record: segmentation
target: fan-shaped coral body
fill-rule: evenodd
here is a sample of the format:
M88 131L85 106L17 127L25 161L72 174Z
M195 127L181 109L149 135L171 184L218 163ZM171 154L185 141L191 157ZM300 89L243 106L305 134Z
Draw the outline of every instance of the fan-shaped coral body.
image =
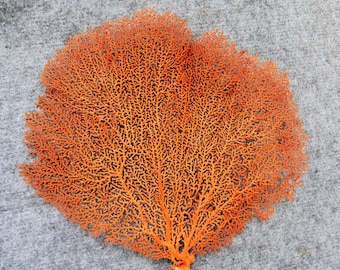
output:
M304 148L306 139L289 86L286 73L280 73L273 62L260 63L258 58L235 48L222 33L209 32L200 37L194 37L184 21L171 13L158 14L151 10L142 10L129 19L125 18L104 24L97 28L71 38L67 44L46 66L41 76L45 91L37 103L38 111L27 114L26 144L35 160L28 164L21 165L21 174L43 199L56 207L70 220L78 224L94 236L105 235L105 242L118 244L154 259L168 258L179 269L189 269L196 254L203 254L232 243L232 237L241 232L254 215L265 221L273 212L273 204L293 197L294 190L307 166L307 158Z

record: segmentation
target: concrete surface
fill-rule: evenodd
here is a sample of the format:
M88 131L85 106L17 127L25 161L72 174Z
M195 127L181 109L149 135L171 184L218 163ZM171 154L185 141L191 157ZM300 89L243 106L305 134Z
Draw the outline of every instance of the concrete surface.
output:
M202 257L197 256L192 270L228 269L340 269L340 190L339 185L340 75L340 1L300 0L268 1L224 0L167 1L153 0L132 1L114 0L58 1L38 0L0 0L0 145L0 269L167 269L171 264L167 261L153 261L117 246L105 246L101 239L94 239L76 225L68 221L52 206L44 203L20 178L15 164L29 161L22 143L25 128L24 112L33 110L38 95L44 92L39 80L39 75L47 59L53 57L55 50L61 47L70 36L108 20L131 14L142 7L155 7L159 13L171 9L187 20L196 35L210 29L218 28L228 34L231 40L236 42L239 49L246 49L253 53L258 53L261 58L276 61L281 69L290 70L291 90L295 93L301 116L305 123L310 139L308 147L311 163L308 173L304 178L304 187L298 188L295 202L278 204L274 215L266 224L253 219L244 232L235 238L232 247L220 249L218 255L211 253Z

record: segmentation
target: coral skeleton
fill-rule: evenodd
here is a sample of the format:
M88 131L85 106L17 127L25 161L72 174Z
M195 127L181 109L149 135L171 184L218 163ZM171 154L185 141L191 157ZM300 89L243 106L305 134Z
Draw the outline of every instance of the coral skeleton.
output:
M290 88L287 72L280 72L274 62L260 61L258 56L240 50L221 32L209 31L198 37L194 36L186 22L171 12L159 14L152 9L142 9L129 18L123 18L105 23L84 33L73 36L54 58L48 61L41 75L44 92L37 102L37 111L26 114L27 129L24 140L32 160L26 164L19 165L21 174L26 182L35 189L36 193L63 213L67 219L75 223L95 237L103 235L105 243L119 245L156 260L165 258L171 261L173 269L190 269L196 255L202 255L232 244L232 238L243 231L246 225L254 216L265 222L273 213L275 203L293 199L296 187L302 183L301 178L307 169L308 159L305 148L307 139Z

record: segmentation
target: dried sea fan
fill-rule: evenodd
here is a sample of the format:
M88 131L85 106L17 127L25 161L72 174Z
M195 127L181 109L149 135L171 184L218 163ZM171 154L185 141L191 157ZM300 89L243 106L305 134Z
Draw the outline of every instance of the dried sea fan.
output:
M41 111L27 113L26 144L35 161L20 166L20 173L44 200L57 208L70 220L78 224L94 236L105 235L105 243L121 244L128 248L153 259L168 258L176 269L189 269L196 254L204 254L232 243L232 237L241 232L254 215L265 221L273 212L273 204L294 197L294 191L307 167L306 136L298 117L286 73L280 73L273 62L260 62L257 56L251 56L245 51L237 51L234 44L229 43L225 35L217 32L209 32L200 37L194 37L184 21L172 13L157 14L154 10L141 10L130 19L125 18L104 24L83 34L73 36L66 45L46 66L41 76L42 82L46 89L36 105Z

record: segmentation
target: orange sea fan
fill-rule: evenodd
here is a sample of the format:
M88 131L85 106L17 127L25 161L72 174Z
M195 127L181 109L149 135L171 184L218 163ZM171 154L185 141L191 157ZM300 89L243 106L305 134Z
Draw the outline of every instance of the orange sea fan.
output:
M128 248L153 259L167 258L172 261L174 269L189 269L196 254L203 254L232 244L232 237L241 232L254 215L266 221L273 212L273 204L294 197L294 191L307 167L306 136L299 120L286 73L280 73L273 62L260 62L257 56L251 56L245 51L239 52L223 33L209 32L194 38L185 21L171 13L157 14L153 9L138 11L131 19L125 18L104 24L83 34L73 36L66 45L46 66L41 76L42 83L46 88L37 105L40 111L28 113L26 119L28 129L25 142L34 161L20 166L20 173L44 200L57 208L70 220L78 224L94 236L105 235L105 243L121 244Z

